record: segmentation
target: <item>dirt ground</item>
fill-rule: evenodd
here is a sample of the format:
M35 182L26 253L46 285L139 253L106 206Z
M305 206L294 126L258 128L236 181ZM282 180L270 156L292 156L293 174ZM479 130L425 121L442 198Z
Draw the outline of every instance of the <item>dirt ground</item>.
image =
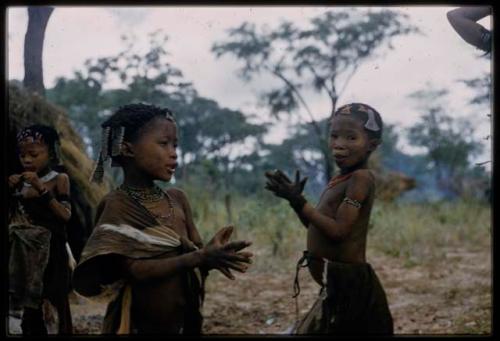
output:
M377 273L386 291L394 321L396 334L491 334L491 313L492 305L491 288L492 278L490 249L476 250L448 249L445 257L430 265L406 266L403 260L371 251L366 256ZM204 334L282 334L295 322L295 302L292 296L293 270L281 273L249 271L245 274L238 274L236 282L231 281L217 273L210 276L207 282L207 291L203 313L205 317ZM98 302L71 296L71 306L76 333L91 334L99 333L106 302ZM300 276L301 292L299 299L299 315L304 316L316 297L319 288L311 279L307 270L302 268Z

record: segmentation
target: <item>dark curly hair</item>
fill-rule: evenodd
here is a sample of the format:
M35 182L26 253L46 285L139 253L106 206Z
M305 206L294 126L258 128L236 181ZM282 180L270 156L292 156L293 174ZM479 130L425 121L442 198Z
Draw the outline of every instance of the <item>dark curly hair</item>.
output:
M162 117L175 123L175 119L172 112L167 108L162 108L152 105L141 103L136 103L130 104L121 107L110 117L103 123L101 125L102 129L108 127L112 128L124 127L125 129L124 140L132 142L137 139L139 130L145 125L153 119L157 117Z

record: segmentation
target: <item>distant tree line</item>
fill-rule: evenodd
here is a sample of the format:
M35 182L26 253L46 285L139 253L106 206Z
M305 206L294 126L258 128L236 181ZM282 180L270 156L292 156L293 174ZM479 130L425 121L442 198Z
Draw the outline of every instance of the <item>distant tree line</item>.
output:
M149 49L145 52L135 52L135 37L122 37L126 47L116 55L87 60L83 68L68 78L59 78L54 87L46 91L47 98L66 109L80 134L84 137L89 155L96 158L100 137L100 124L119 106L133 102L145 102L168 107L175 113L179 130L179 169L176 175L176 180L210 185L214 189L236 190L245 193L252 193L263 186L262 171L278 167L291 173L297 167L310 176L308 190L316 193L333 174L334 168L327 146L328 136L328 120L345 88L361 64L389 50L393 38L400 35L419 33L417 28L409 24L406 17L392 10L364 11L353 9L340 9L326 12L312 19L309 27L300 28L289 22L283 22L276 28L259 28L248 22L228 31L227 40L214 43L212 50L216 57L232 56L243 64L237 72L247 83L260 74L271 75L280 81L281 86L273 89L264 89L260 96L261 102L268 111L270 119L276 121L290 114L297 118L280 144L268 144L262 139L270 130L269 123L256 123L255 114L223 108L214 100L200 96L195 88L169 60L168 36L159 30L148 35ZM485 178L486 174L471 163L471 159L480 152L482 145L473 138L474 126L466 120L458 121L452 118L438 102L446 93L420 91L411 96L418 104L431 103L419 106L422 120L405 132L409 142L425 149L424 154L414 156L406 155L397 148L399 134L392 125L387 126L379 158L382 166L404 172L452 196L466 192L468 178ZM331 104L330 113L313 113L304 94L308 89L329 97ZM484 92L486 79L463 81L472 88L478 89L478 94L472 101L478 103L490 97ZM297 113L302 108L308 115L308 121L303 121ZM119 88L109 88L112 83L122 84Z

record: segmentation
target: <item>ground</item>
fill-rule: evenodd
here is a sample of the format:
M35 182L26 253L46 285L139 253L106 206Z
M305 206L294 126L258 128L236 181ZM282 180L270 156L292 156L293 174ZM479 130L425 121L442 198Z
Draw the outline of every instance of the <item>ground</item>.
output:
M444 257L431 264L421 265L410 265L402 259L369 250L367 257L378 275L386 291L391 311L393 315L396 334L491 334L492 286L491 249L465 249L450 248ZM204 308L204 334L276 334L283 333L294 323L296 316L292 288L295 271L267 272L260 269L237 275L236 281L231 281L216 273L209 277ZM106 303L72 296L71 305L76 333L93 334L99 332ZM319 288L310 278L307 269L303 269L300 274L301 293L299 297L299 315L303 316L308 310L315 298Z

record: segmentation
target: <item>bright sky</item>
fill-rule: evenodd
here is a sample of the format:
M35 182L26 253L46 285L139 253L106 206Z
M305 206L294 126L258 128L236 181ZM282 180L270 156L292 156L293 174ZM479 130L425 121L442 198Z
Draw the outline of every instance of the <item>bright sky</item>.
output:
M298 25L306 25L310 18L324 12L328 7L268 7L176 6L154 7L80 7L58 6L52 14L46 30L43 59L45 87L52 87L56 78L62 76L70 77L74 71L82 69L85 59L115 55L125 47L120 38L123 34L133 32L141 43L140 37L159 29L164 30L171 37L167 45L173 65L182 71L186 80L193 82L200 95L215 99L221 106L256 114L267 119L267 110L257 106L257 93L275 83L267 77L258 78L250 83L245 83L237 77L236 72L239 64L228 55L218 60L210 51L212 44L226 37L226 30L247 21L274 27L283 19L291 20ZM410 93L430 87L449 89L450 114L456 117L474 117L479 138L490 134L489 110L467 105L472 93L456 80L476 78L491 70L491 60L480 57L482 53L462 40L447 22L446 12L455 7L420 6L390 7L408 14L412 23L420 28L424 35L397 37L393 43L394 49L383 57L366 62L353 77L339 101L339 105L355 101L368 103L379 111L387 123L396 124L400 130L415 124L421 114L417 110L414 102L407 97ZM23 45L27 24L27 7L10 7L7 14L8 22L8 79L22 79L24 75L23 58ZM329 103L326 97L306 92L311 108L317 118L325 118L329 112ZM278 124L269 137L269 141L278 142L286 135L283 124ZM484 140L486 152L477 161L491 160L489 141ZM408 152L419 151L403 141L399 147ZM480 21L487 29L491 26L489 17ZM147 38L142 41L147 47Z

